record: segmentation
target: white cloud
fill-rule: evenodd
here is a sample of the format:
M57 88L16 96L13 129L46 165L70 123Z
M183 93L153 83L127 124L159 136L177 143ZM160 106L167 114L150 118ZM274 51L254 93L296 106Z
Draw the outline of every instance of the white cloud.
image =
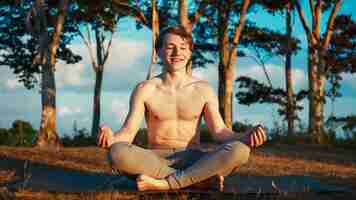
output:
M5 82L5 86L9 89L16 89L22 87L22 84L17 80L19 79L7 79L6 84Z
M285 88L285 77L284 72L285 74L284 68L280 66L272 64L267 64L266 67L267 73L271 80L273 87L276 87ZM268 84L266 75L265 74L262 67L258 65L253 65L249 66L240 68L240 71L238 71L238 75L241 76L247 76L255 79L266 84ZM307 86L307 77L306 72L301 69L297 68L293 68L295 69L292 69L292 80L294 85L293 85L295 90L305 89Z
M107 63L107 70L115 72L122 72L122 70L128 70L138 63L145 63L150 60L150 54L151 48L147 45L146 41L140 40L130 39L126 39L118 37L113 39L112 44L112 49L110 50L110 54Z
M60 107L59 107L57 111L59 116L63 117L64 116L77 114L81 112L81 109L78 107L62 106Z
M68 65L63 63L58 63L56 69L56 80L57 88L62 88L68 86L77 86L75 87L92 85L94 80L90 78L85 72L85 67L83 63L79 63L73 64Z

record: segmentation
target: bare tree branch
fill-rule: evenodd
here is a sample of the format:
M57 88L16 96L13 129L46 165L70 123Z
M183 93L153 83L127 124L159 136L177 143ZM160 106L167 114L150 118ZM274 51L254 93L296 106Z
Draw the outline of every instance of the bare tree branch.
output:
M312 36L313 38L313 36L309 27L308 26L303 10L299 2L300 1L295 1L296 6L300 21L302 22L303 27L305 31L308 36Z
M103 66L105 64L109 55L109 52L111 48L112 44L113 35L111 32L110 39L106 48L105 49L104 53Z
M86 39L84 35L80 30L78 25L78 32L84 43L88 49L90 58L92 63L93 70L96 71L97 65L96 61L95 60L93 52L92 43L90 35L90 30L87 24L86 29L87 33L88 37L87 35L88 39L87 37Z
M312 16L313 21L315 16L314 15L314 5L313 0L309 0L309 5L310 11L312 15ZM313 22L314 25L314 20Z
M248 7L249 7L250 1L251 0L244 0L242 8L240 14L240 16L238 24L236 24L235 29L235 33L233 39L232 45L233 45L231 49L233 52L236 47L239 41L242 29L243 29L245 23L245 19Z
M116 8L119 12L132 17L137 21L147 26L149 25L149 21L148 20L145 16L141 9L137 6L136 7L136 8L133 7L129 4L125 2L123 2L119 0L113 0L113 6L115 10Z
M335 21L337 13L341 6L342 0L337 0L333 8L330 16L328 20L326 33L322 43L322 48L325 49L326 49L330 42L332 33L333 32L333 28Z
M315 38L319 43L320 40L320 34L321 18L322 8L322 4L321 0L317 0L317 2L314 10L313 19L313 34Z

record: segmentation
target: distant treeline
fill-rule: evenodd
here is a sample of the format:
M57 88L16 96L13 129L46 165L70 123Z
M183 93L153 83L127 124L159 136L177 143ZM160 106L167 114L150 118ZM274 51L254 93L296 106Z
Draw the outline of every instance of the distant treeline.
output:
M327 130L324 134L328 145L332 145L342 147L352 148L356 147L356 115L351 115L351 116L335 118L329 118L326 123ZM15 120L10 129L0 128L0 145L29 147L33 145L38 130L34 129L30 123L22 120ZM282 127L275 123L273 127L268 130L269 139L269 143L281 143L296 144L294 145L312 143L312 139L306 128L300 127L298 132L293 136L289 136L287 133L286 127ZM70 146L74 147L85 146L92 146L96 145L96 138L92 136L87 128L78 128L74 122L73 132L61 137L61 142L63 146ZM144 147L147 147L147 130L144 128L139 130L134 140L134 144ZM201 142L204 143L213 143L214 141L208 129L205 125L200 126ZM239 122L234 122L232 129L238 134L242 134L247 130L253 126L252 124ZM337 134L335 130L339 130Z

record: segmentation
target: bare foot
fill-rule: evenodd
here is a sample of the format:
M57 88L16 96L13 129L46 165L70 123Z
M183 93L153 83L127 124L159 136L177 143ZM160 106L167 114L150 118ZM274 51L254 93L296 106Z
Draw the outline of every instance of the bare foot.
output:
M267 137L265 129L260 125L258 125L253 128L247 131L245 135L242 139L242 142L251 147L252 148L253 148L257 147L261 145L265 142L267 141Z
M157 179L150 177L146 175L139 175L136 180L137 186L139 191L150 190L168 190L169 188L168 182L164 179Z
M224 185L224 177L219 175L214 175L216 176L211 177L208 179L201 182L195 184L191 186L191 188L196 189L210 189L214 190L223 191Z

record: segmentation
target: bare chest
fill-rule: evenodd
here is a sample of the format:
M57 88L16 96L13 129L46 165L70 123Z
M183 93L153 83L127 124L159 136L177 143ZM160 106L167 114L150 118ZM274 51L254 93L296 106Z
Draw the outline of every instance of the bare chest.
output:
M160 91L146 101L146 108L149 112L150 116L154 117L155 119L164 121L167 120L185 120L190 121L199 118L202 112L205 103L204 99L202 95L196 92L192 91L182 91L176 92Z

